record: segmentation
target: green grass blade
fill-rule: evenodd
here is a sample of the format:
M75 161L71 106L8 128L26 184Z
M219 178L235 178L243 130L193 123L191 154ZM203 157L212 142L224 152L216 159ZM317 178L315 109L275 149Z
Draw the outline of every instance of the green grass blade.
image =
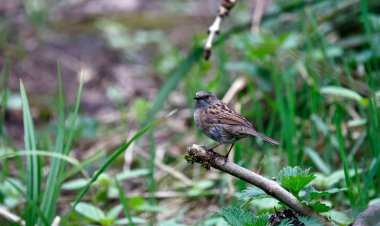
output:
M52 158L50 166L50 169L46 185L46 189L44 193L41 209L46 215L46 217L50 223L51 223L55 215L59 191L60 191L60 184L58 179L61 167L61 158ZM63 153L64 149L65 127L65 117L64 100L62 86L61 69L59 65L58 66L58 112L57 137L56 137L54 150L53 151L57 153Z
M25 89L23 85L22 81L20 81L20 88L23 110L24 132L25 149L29 151L32 155L27 155L26 161L27 181L27 197L32 203L28 202L25 209L25 217L26 225L34 225L36 221L36 216L37 209L33 206L38 205L39 199L39 195L41 192L41 169L39 163L38 157L34 154L36 149L36 142L33 123L28 101Z
M8 77L8 64L5 64L3 67L1 74L1 77L3 77L2 83L1 85L3 90L1 96L2 98L0 108L0 114L1 112L0 119L0 139L4 139L5 132L5 128L4 124L5 120L5 114L7 109L8 91L7 85ZM2 142L0 143L0 147L1 149Z
M127 202L127 200L121 185L119 181L115 178L114 180L118 191L120 200L123 206L123 209L126 216L128 220L130 225L133 226L135 225L132 219L131 212L130 214L129 208Z
M77 118L79 111L80 102L83 89L83 78L81 77L77 94L77 97L75 105L73 110L71 114L70 113L69 121L66 132L67 138L65 145L64 152L65 154L69 154L69 153L71 149L71 145L74 137L75 131L75 127Z
M372 185L375 191L379 192L378 180L373 179L379 174L380 162L380 143L379 139L380 129L380 118L378 109L376 103L375 97L372 97L369 103L368 116L369 114L369 125L367 129L368 131L368 138L370 147L371 147L373 159L371 162L369 169L365 176L363 193L368 201L368 193Z
M167 116L156 120L148 125L142 129L137 133L127 142L119 147L106 161L95 174L87 184L81 191L76 198L74 202L69 209L64 220L68 220L67 219L75 208L75 207L80 201L84 196L86 194L90 187L98 178L110 165L117 157L121 154L137 139L143 135L152 128L154 127L166 119L166 118L171 116L171 115L175 113L173 112Z
M334 117L335 124L336 130L336 136L338 143L338 148L340 156L340 159L342 159L344 171L346 186L350 189L347 193L350 203L351 206L355 214L358 210L357 202L352 191L354 190L353 183L351 179L350 172L350 170L346 148L344 142L344 138L343 136L341 126L342 128L342 107L338 104L336 104L336 111Z
M150 154L149 165L149 177L147 178L148 180L148 190L150 193L150 204L153 205L157 205L157 201L155 198L155 194L157 187L156 182L154 177L155 173L155 166L156 152L156 148L154 136L154 130L153 128L150 132L150 143L149 150Z
M6 132L5 123L5 115L7 110L8 96L8 90L7 86L8 82L8 65L9 64L5 63L2 70L1 75L3 78L1 86L2 90L3 90L1 94L0 116L0 150L5 150L8 140ZM3 167L1 171L1 173L4 177L8 175L9 175L9 167L5 165L5 163L0 162L0 163Z

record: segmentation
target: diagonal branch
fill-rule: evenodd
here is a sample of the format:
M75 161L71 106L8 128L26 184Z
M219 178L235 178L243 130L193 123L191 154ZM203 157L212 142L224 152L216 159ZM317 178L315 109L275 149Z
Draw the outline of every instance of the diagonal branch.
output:
M317 213L311 208L303 204L293 195L282 187L276 182L272 180L266 178L249 170L242 167L231 162L225 162L225 158L221 155L212 151L207 151L205 147L193 144L193 146L188 148L188 156L185 157L187 161L192 163L196 162L201 164L207 169L212 167L236 177L256 186L264 191L268 194L285 204L299 214L304 216L311 217L315 217L325 225L332 225L332 223L325 217Z

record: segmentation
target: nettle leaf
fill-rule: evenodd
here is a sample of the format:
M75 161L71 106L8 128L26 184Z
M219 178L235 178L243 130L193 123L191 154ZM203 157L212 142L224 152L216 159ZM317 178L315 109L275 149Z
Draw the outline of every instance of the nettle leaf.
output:
M318 201L316 202L310 202L306 203L306 205L312 207L316 212L321 213L330 211L333 208L329 206L328 206L325 204Z
M260 214L262 215L255 216L253 222L244 224L244 226L266 226L268 225L268 221L270 216L269 214Z
M233 226L245 226L251 224L255 219L255 218L252 211L245 210L235 207L225 207L227 208L222 208L220 212L217 212L217 215L221 216L227 223Z
M299 167L298 166L294 167L290 167L288 166L286 167L280 171L278 178L278 182L285 188L295 195L298 195L299 191L306 187L310 182L316 178L315 174L308 172L311 170L309 169L303 170Z
M310 186L305 189L306 193L309 195L311 200L321 197L330 195L336 193L349 190L347 189L349 188L343 188L337 189L339 188L334 188L323 191L319 191L314 188L315 187Z
M267 194L262 190L256 187L248 187L248 188L242 191L238 197L238 198L242 200L247 199L255 199L268 198L272 198L271 196Z
M323 226L323 223L322 223L315 218L311 217L309 217L297 215L298 220L303 223L305 224L303 225L312 226Z

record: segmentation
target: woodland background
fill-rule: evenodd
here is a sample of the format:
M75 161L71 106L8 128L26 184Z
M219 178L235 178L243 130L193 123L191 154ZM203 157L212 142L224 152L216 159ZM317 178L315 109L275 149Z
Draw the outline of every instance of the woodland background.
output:
M215 18L220 2L215 0L206 1L92 0L34 0L28 1L2 0L0 4L0 91L1 95L0 124L0 207L28 222L50 223L57 215L63 218L62 225L83 225L87 224L110 225L136 224L149 225L227 225L222 217L214 213L226 206L242 206L241 192L248 187L247 183L215 170L207 171L199 165L185 162L186 148L194 143L208 145L213 142L197 130L192 118L193 98L198 90L207 90L227 99L230 105L253 123L259 131L282 142L278 149L257 139L245 139L236 144L232 158L235 163L270 178L276 176L284 166L299 166L305 169L309 168L317 176L312 185L318 189L345 188L349 190L324 197L323 202L334 207L329 213L341 226L351 222L367 205L379 202L380 186L380 85L379 67L380 47L380 2L375 0L287 0L267 1L259 24L252 27L250 23L260 0L238 1L223 23L209 62L202 59L202 46L207 37L206 31ZM76 210L69 210L72 203L89 180L121 145L154 119L166 115L175 108L178 112L140 137L108 166L84 196ZM243 207L256 213L273 212L278 202L272 199L258 199L250 202ZM12 225L2 214L0 225ZM84 88L79 101L77 95L81 93L80 79ZM226 152L226 147L216 149L221 154ZM39 150L32 156L31 150Z

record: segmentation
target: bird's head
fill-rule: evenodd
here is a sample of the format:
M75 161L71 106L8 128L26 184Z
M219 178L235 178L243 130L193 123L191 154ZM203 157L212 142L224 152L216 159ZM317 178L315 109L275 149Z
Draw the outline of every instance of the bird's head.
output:
M197 92L194 98L195 100L195 109L202 109L206 108L211 105L216 103L219 102L219 99L212 93L205 91L200 91L198 92Z

